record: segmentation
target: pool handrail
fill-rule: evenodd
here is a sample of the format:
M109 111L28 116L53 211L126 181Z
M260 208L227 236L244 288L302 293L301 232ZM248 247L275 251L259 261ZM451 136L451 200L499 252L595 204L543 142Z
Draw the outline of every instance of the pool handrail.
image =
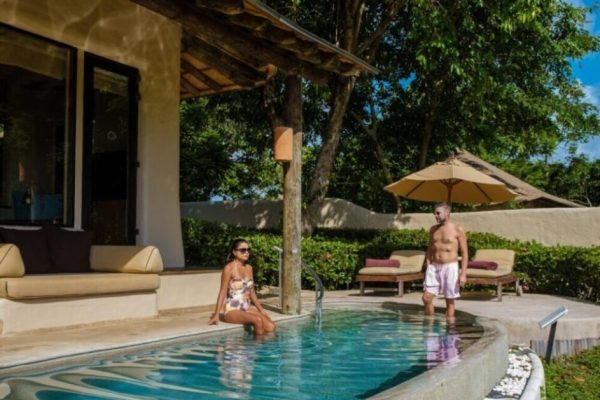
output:
M312 276L315 281L315 311L317 323L320 325L322 313L322 299L323 299L325 290L322 281L314 269L302 262L302 268L306 269ZM279 282L278 282L280 290L280 301L282 301L281 284L282 260L283 249L277 246L273 246L273 249L278 252Z
M314 269L310 267L303 262L302 263L302 267L308 271L312 276L315 280L315 311L317 324L320 324L322 315L322 298L323 300L325 290L322 281Z

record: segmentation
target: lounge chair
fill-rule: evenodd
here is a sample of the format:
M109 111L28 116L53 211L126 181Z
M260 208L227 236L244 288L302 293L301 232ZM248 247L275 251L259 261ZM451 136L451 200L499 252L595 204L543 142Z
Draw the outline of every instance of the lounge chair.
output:
M366 267L359 270L355 280L360 283L360 296L364 295L365 282L397 282L398 286L398 297L403 296L404 290L404 282L410 281L421 280L424 278L423 267L426 253L424 251L412 250L400 250L393 251L389 258L398 260L401 266L397 268L391 267Z
M515 259L515 252L512 250L498 249L478 249L472 259L474 261L495 261L498 265L497 270L492 270L467 268L467 283L476 284L493 285L497 285L497 297L498 301L502 301L502 288L503 284L515 282L515 289L518 296L522 295L522 290L520 285L519 278L513 274L513 270Z

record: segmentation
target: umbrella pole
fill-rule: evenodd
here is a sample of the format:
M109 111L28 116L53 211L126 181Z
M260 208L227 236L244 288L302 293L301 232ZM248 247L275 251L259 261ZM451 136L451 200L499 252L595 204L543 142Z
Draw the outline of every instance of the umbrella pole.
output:
M447 203L450 204L452 203L452 195L453 187L456 183L453 179L449 179L449 180L444 181L444 183L447 187Z

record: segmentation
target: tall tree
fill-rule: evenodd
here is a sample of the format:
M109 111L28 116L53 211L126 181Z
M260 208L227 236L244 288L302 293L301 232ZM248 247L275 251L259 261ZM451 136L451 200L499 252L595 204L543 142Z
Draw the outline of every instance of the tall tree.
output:
M561 0L518 0L507 2L480 0L413 0L404 2L387 0L341 1L270 0L269 4L319 35L366 59L382 71L378 76L335 77L326 88L304 81L304 201L312 214L325 195L341 197L377 211L392 212L400 207L394 197L381 190L385 184L424 165L444 158L457 147L464 148L500 166L528 165L532 157L549 157L559 143L575 142L600 133L597 109L585 102L581 84L573 78L570 62L599 49L599 39L585 30L584 24L588 9L575 7ZM267 160L271 135L254 92L227 95L227 101L234 99L231 111L218 112L214 119L226 125L244 125L232 129L242 133L217 134L220 141L241 140L242 145L229 147L224 179L215 176L214 192L233 197L276 196L281 171ZM240 175L250 189L235 190ZM282 93L279 81L271 85L277 97ZM209 110L217 110L217 97L208 101ZM401 201L400 205L407 211L418 205ZM262 117L263 124L245 123ZM244 176L244 167L255 172ZM208 154L213 157L220 153L216 151ZM214 130L222 131L216 122ZM310 228L315 220L308 220Z
M585 30L584 23L588 10L557 1L484 2L475 0L455 1L413 0L389 31L382 45L393 44L382 51L377 64L384 72L372 82L360 81L350 108L362 116L360 123L375 126L372 122L376 116L379 147L386 150L384 156L375 157L374 162L386 162L385 168L400 176L431 162L445 158L456 147L466 148L491 161L503 164L508 160L527 160L534 156L547 156L553 153L559 143L578 141L600 133L597 110L585 101L580 83L573 78L570 62L598 49L598 39ZM332 195L349 194L348 199L364 200L366 190L377 191L388 179L368 179L374 184L348 185L349 176L361 176L352 169L361 169L366 177L370 174L362 164L340 162L332 186ZM373 141L358 140L360 133L354 128L354 139L342 144L340 151L367 155L373 146ZM391 196L385 203L359 203L367 207L390 212ZM384 88L375 95L376 107L369 106L372 87ZM346 184L343 191L338 182Z
M292 9L279 4L279 8L303 25L328 38L333 32L333 42L340 47L368 61L374 60L378 52L380 44L386 33L405 3L405 0L378 0L367 2L363 0L345 0L334 3L322 2L306 4L300 1L292 2ZM329 85L330 90L327 121L320 139L320 149L311 176L304 193L305 211L303 215L305 232L311 232L315 225L321 203L324 199L328 190L340 139L342 127L350 98L357 80L357 76L334 76ZM299 12L298 6L303 6L310 10L310 14ZM321 18L315 18L313 13L319 13ZM333 12L327 12L328 7Z

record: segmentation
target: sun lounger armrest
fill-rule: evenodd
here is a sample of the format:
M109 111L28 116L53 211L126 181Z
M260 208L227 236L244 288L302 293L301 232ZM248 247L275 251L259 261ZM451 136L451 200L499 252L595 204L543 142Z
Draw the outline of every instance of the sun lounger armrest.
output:
M98 272L115 272L138 273L157 273L163 271L163 262L158 248L151 246L122 246L94 245L91 247L90 264L92 270Z
M0 244L0 277L22 277L25 273L25 269L23 260L19 249L16 245L8 243Z

